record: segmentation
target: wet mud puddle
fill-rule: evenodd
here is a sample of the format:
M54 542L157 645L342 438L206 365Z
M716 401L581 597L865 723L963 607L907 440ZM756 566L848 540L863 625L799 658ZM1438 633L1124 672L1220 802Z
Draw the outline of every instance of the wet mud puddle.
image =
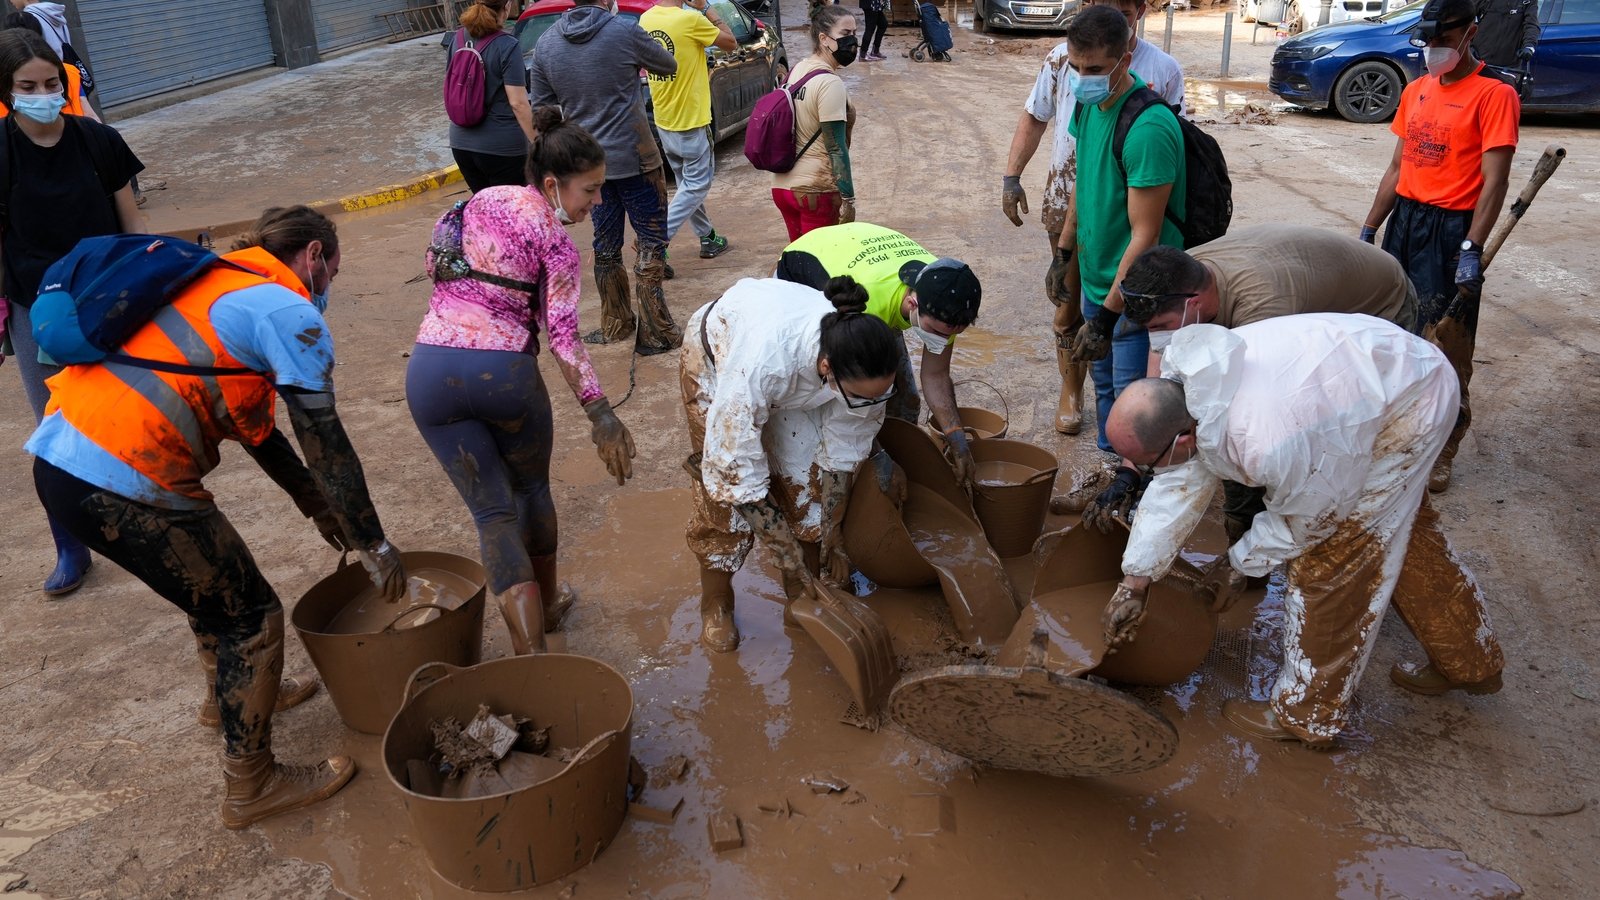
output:
M913 482L909 484L907 498L902 511L905 526L919 554L935 569L957 628L965 640L996 646L1006 641L1017 619L1017 607L1005 568L990 548L980 525L933 490Z
M389 627L400 628L415 627L437 618L443 611L456 609L478 590L468 579L444 569L418 568L408 571L407 594L394 602L384 601L373 587L366 589L332 619L327 627L327 632L335 634L368 634L380 632Z
M1118 582L1111 580L1034 595L1023 615L1029 634L1013 636L1000 655L998 663L1005 666L1020 666L1025 658L1029 638L1035 629L1044 631L1047 635L1045 668L1060 675L1073 675L1093 669L1101 663L1106 653L1101 615Z
M979 485L987 487L1005 487L1019 485L1038 474L1039 470L1031 466L1009 461L983 461L976 466L975 479Z

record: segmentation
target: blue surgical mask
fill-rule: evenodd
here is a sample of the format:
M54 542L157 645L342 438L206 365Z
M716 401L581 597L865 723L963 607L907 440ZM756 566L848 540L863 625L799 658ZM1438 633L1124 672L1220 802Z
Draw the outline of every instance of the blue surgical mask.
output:
M66 104L63 92L57 91L52 93L42 94L21 94L15 95L12 106L20 113L33 121L46 125L54 123L60 116Z
M1077 102L1088 105L1096 105L1105 101L1111 94L1109 74L1101 75L1081 75L1075 70L1068 68L1068 86Z
M326 260L325 256L319 258L325 276L325 285L323 289L312 293L311 301L320 313L325 313L329 304L331 284L331 278L328 273Z

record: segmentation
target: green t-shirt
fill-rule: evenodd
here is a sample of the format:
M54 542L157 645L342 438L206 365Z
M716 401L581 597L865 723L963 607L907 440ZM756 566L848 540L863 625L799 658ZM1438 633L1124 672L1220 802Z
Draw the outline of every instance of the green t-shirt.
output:
M1097 305L1103 303L1114 283L1123 256L1131 239L1131 226L1127 214L1128 188L1174 184L1168 208L1180 219L1185 215L1185 154L1182 133L1175 114L1164 105L1146 109L1132 124L1125 141L1122 159L1127 181L1123 179L1112 150L1115 126L1123 104L1132 93L1131 89L1109 110L1080 105L1068 129L1077 142L1077 172L1076 197L1078 254L1084 296ZM1182 248L1182 231L1168 218L1164 218L1159 243ZM1146 82L1134 75L1135 87L1144 87Z
M831 278L848 274L867 290L869 297L866 311L898 331L904 331L911 326L900 311L907 288L899 279L900 268L908 261L916 260L931 263L937 258L905 235L884 227L863 222L815 228L786 247L784 252L806 253L814 257Z

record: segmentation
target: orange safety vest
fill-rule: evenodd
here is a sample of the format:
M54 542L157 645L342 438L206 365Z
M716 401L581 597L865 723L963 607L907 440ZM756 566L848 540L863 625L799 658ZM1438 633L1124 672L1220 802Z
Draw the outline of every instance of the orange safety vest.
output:
M76 67L70 64L64 64L67 76L63 91L64 98L67 102L63 110L66 113L80 116L84 116L83 97L81 90L81 74ZM6 104L0 101L0 119L10 114Z
M268 438L274 430L274 387L264 374L190 375L164 372L108 361L68 366L47 381L51 394L46 415L59 410L70 425L98 446L168 490L199 500L211 500L200 480L218 464L220 442L228 438L254 447ZM121 354L139 359L212 368L244 368L226 351L209 319L210 308L223 294L268 283L278 284L309 300L310 294L295 274L263 248L250 248L226 254L223 258L254 271L249 272L218 265L200 277L122 346Z

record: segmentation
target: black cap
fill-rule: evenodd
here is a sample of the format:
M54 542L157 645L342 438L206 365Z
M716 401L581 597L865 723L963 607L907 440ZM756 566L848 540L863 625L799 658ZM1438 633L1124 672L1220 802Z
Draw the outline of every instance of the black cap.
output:
M824 290L831 276L814 255L805 251L787 250L782 253L773 275L778 279L809 286L819 291Z
M1471 24L1475 21L1475 10L1472 0L1430 0L1423 8L1418 24L1413 30L1414 38L1425 42L1433 40L1437 35Z
M981 284L967 264L952 258L941 258L933 262L911 261L903 265L899 272L900 280L916 293L919 309L936 319L949 325L956 326L971 324L976 319L981 301Z

